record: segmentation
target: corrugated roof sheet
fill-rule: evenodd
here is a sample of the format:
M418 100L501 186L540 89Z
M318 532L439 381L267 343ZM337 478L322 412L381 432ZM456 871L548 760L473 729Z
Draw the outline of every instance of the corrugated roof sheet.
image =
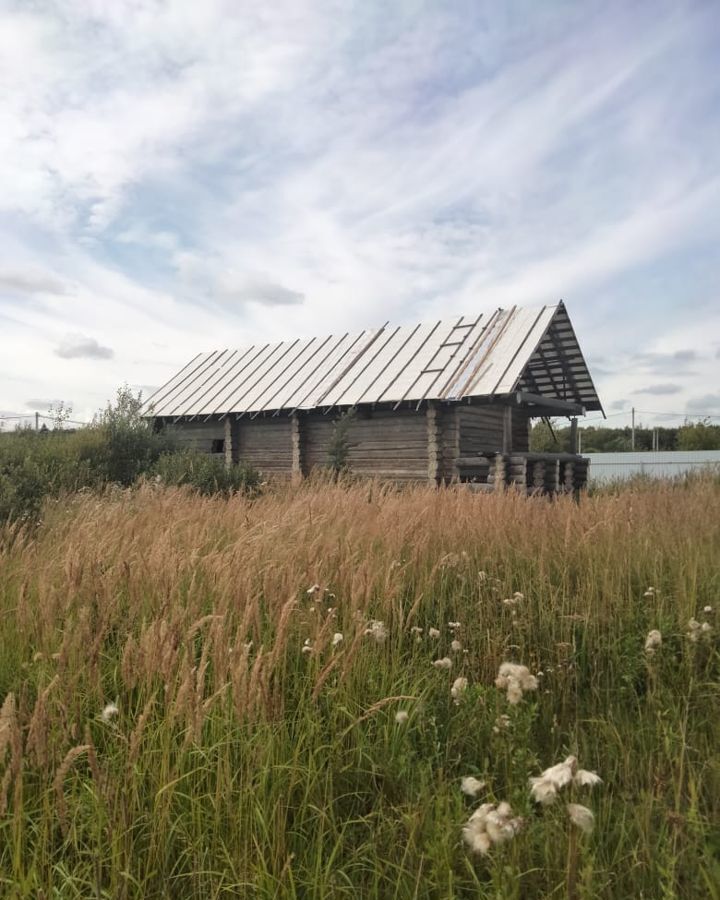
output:
M145 402L145 413L159 417L206 417L229 414L250 414L383 403L421 403L428 400L452 400L508 394L518 389L576 402L590 410L602 408L563 303L535 308L517 308L411 326L390 326L349 334L253 345L239 350L223 350L198 355Z

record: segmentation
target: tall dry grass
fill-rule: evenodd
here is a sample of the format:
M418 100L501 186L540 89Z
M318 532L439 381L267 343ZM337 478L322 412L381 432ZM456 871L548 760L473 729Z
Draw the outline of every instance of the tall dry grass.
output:
M38 531L6 533L0 545L0 895L11 897L546 897L719 897L720 795L717 644L714 620L720 584L720 488L710 481L585 498L582 503L420 488L399 492L372 484L307 484L258 497L206 498L157 487L82 496L48 506ZM604 778L590 800L598 822L592 836L577 840L565 816L533 804L526 780L571 752ZM485 858L471 856L461 842L461 827L474 806L459 791L460 778L471 773L488 783L481 800L509 800L526 821L520 835ZM499 664L510 659L542 673L539 690L512 707L494 684ZM713 626L695 643L685 634L693 616ZM660 629L664 643L653 656L642 649L649 629ZM450 685L460 675L470 682L459 703L451 702ZM382 643L365 633L371 619L383 621L388 636ZM449 673L430 664L447 654L454 662ZM525 595L515 608L501 602L516 591ZM409 712L407 724L395 723L398 710Z

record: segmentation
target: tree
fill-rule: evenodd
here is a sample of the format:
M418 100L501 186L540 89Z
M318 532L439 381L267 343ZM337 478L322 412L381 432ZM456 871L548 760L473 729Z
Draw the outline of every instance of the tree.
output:
M678 449L687 451L698 450L715 450L720 449L720 425L712 425L705 419L694 423L687 420L678 431L677 443Z
M348 467L347 461L349 450L349 429L355 415L355 408L350 408L336 419L333 425L333 431L328 446L327 452L328 466L336 478L341 474L347 471Z

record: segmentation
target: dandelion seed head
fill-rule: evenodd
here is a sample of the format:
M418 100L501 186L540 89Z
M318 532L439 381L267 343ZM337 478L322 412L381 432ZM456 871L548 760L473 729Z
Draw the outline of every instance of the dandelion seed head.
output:
M703 611L705 614L709 614L713 612L713 607L709 605L705 605L707 606L704 606Z
M485 787L485 782L478 779L473 776L466 776L462 778L460 788L461 792L467 796L472 798L476 797L481 790Z
M460 641L456 639L451 642L451 648L453 652L458 652L462 650L462 645Z
M431 638L435 639L439 638L441 633L440 632L437 628L431 627L428 630L428 634Z
M103 722L108 723L112 722L113 719L119 715L119 710L118 706L114 703L108 703L103 709L101 713L101 718Z
M706 621L704 622L703 622L700 629L702 633L706 633L706 634L712 631L712 626Z
M333 635L332 642L332 646L334 647L341 643L344 638L342 633L338 632Z
M449 670L452 666L452 661L449 657L446 657L433 661L433 666L439 669Z
M647 635L645 643L645 649L646 653L651 654L662 645L662 636L660 631L656 629L652 629Z
M409 717L409 713L404 710L398 710L395 715L395 722L400 725L404 724L408 721Z
M490 803L482 804L470 817L463 829L463 840L473 852L486 855L492 846L504 843L512 839L522 826L523 822L521 818L512 816L512 810L509 804L503 802L496 806Z
M387 637L387 630L383 622L379 620L372 620L366 629L365 634L370 636L378 643L384 642Z
M567 811L571 821L586 834L592 833L595 819L594 814L589 808L579 804L571 803L567 805Z
M534 800L542 805L549 805L553 803L557 796L558 790L555 784L548 780L542 777L532 777L529 779L531 790L531 794Z
M453 631L457 630L457 629L461 628L461 623L459 622L451 621L449 622L448 623L448 628Z
M456 704L458 704L462 695L466 690L468 686L468 679L464 677L457 677L455 680L451 688L451 695Z
M314 584L309 588L307 589L306 594L311 596L315 594L317 592L321 590L320 585L318 584Z
M585 787L592 787L598 784L602 783L602 778L595 772L582 769L578 769L573 778L573 782L578 786Z

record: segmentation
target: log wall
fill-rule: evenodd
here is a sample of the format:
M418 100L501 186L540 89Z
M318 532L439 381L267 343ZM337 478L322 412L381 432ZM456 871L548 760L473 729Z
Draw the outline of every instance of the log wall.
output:
M501 452L503 448L503 437L504 419L506 407L500 404L492 405L463 405L456 407L460 420L460 456L471 456L476 454ZM521 407L512 406L512 451L529 452L529 418L526 410Z
M292 421L288 415L273 417L242 418L238 422L238 455L240 463L245 463L257 469L264 475L290 477L293 465Z
M427 480L429 469L427 410L396 410L359 411L350 422L347 431L348 450L347 463L352 473L400 481ZM320 412L313 411L302 416L299 420L304 474L309 474L314 468L328 466L328 449L334 432L334 418L332 414L324 415Z
M187 422L171 423L165 426L168 433L171 434L180 449L195 450L207 453L212 453L213 441L225 440L225 425L222 421L200 422Z

